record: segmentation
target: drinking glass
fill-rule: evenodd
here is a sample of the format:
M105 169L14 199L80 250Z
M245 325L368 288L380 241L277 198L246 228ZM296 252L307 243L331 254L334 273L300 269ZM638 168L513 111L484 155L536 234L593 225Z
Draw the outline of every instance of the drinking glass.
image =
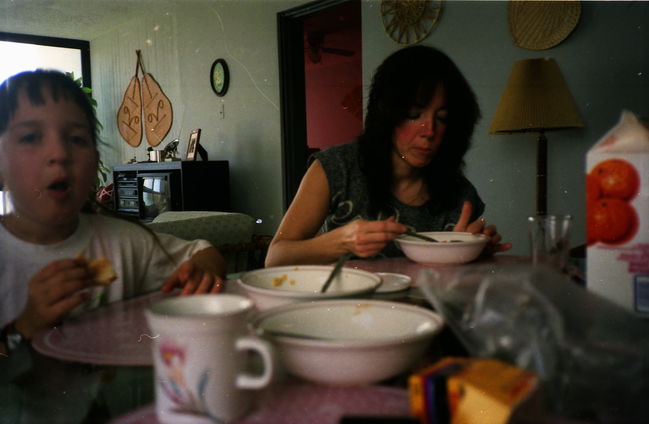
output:
M561 272L567 272L569 261L570 237L572 218L570 215L564 215L546 214L531 216L528 218L529 228L529 235L532 263L536 265L546 265L555 269Z

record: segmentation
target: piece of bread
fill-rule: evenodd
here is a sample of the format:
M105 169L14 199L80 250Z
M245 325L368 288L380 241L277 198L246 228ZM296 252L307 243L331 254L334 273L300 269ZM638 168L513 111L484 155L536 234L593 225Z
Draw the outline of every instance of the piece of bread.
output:
M117 278L117 274L116 274L111 262L107 259L102 257L97 259L91 260L89 261L88 266L95 281L97 283L101 285L109 285Z
M84 260L93 280L100 285L109 285L118 277L111 262L107 258L103 257L92 259L85 258L81 253L76 258Z

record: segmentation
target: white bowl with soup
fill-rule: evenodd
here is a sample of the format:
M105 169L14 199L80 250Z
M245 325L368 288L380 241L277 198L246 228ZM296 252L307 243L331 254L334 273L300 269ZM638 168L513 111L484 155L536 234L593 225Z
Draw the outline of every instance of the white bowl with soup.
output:
M395 242L408 258L416 262L427 265L447 265L468 263L478 258L484 249L490 238L482 234L474 234L466 232L417 232L419 234L433 238L439 242L432 242L424 240L408 235L401 235L396 238Z
M241 275L236 282L255 303L258 310L262 310L281 305L303 301L322 300L341 298L353 298L370 297L381 283L381 277L374 273L356 269L343 267L324 293L319 292L332 271L334 266L304 265L295 265L291 266L271 267L247 272Z
M320 384L342 386L374 384L401 374L411 373L430 347L436 334L442 329L444 322L440 315L426 308L393 301L338 299L323 301L305 302L276 307L257 314L251 321L252 331L274 343L281 363L289 373L302 379Z

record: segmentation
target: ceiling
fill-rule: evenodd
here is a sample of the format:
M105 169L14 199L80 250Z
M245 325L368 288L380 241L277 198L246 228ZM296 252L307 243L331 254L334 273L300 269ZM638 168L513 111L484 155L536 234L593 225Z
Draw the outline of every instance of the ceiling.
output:
M0 0L0 32L7 32L87 40L93 40L98 36L112 30L130 16L147 13L185 1L195 4L199 2L189 0ZM324 34L323 47L336 48L360 52L360 8L358 4L348 3L311 16L305 20L305 35L312 32L320 32ZM360 55L347 56L325 53L317 66L328 66L352 60L359 60ZM315 64L306 61L305 66L310 67ZM203 0L207 3L220 0Z
M89 40L117 25L130 15L142 13L174 3L170 0L0 0L0 31Z

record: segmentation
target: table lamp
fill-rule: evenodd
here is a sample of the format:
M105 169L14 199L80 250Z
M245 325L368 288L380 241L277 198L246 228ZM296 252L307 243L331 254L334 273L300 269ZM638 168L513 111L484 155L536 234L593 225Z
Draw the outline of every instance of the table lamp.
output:
M547 214L547 139L545 135L545 131L584 127L583 123L575 103L555 60L551 58L524 59L515 62L489 129L489 134L507 134L527 132L537 132L537 175L536 214Z

